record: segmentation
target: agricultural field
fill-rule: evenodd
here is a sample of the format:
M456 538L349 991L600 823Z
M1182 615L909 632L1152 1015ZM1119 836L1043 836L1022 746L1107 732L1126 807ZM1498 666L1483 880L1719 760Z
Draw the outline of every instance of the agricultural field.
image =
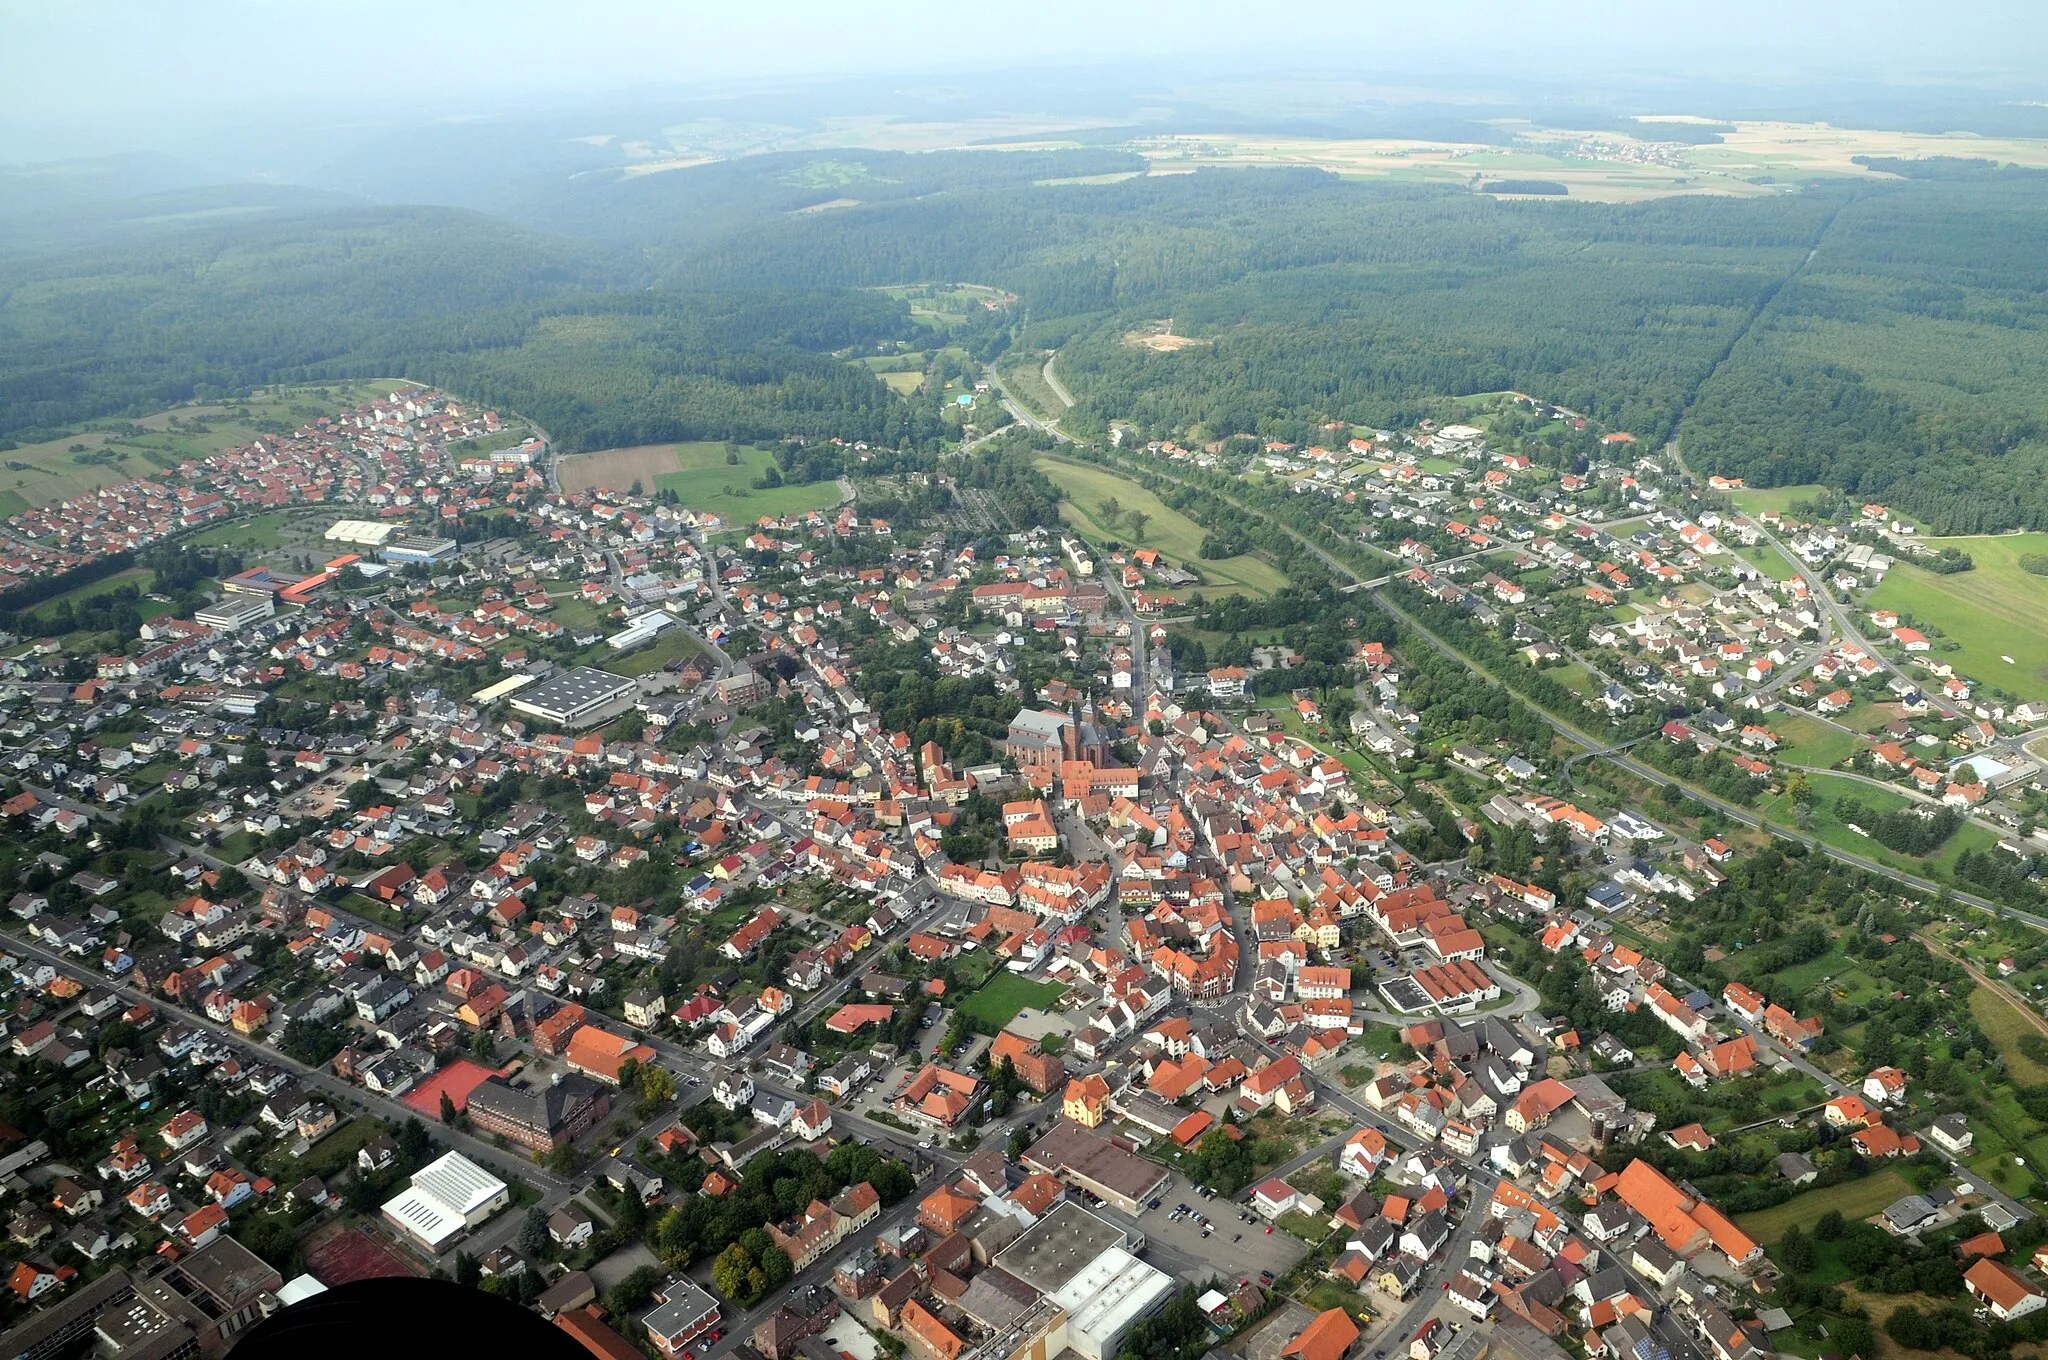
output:
M1111 540L1157 550L1205 578L1204 593L1238 593L1256 596L1268 595L1288 584L1285 574L1266 560L1249 554L1214 561L1199 558L1199 547L1206 532L1198 523L1168 506L1148 490L1107 470L1073 463L1042 455L1036 465L1066 494L1060 508L1062 519L1097 547ZM1112 499L1125 511L1138 510L1148 517L1142 539L1133 543L1126 528L1111 529L1098 522L1102 506Z
M1032 981L1003 969L996 972L984 985L961 1000L958 1009L964 1014L998 1029L1009 1024L1024 1008L1051 1009L1067 989L1060 984Z
M1757 1241L1768 1246L1782 1239L1787 1229L1795 1224L1808 1229L1818 1217L1832 1209L1841 1213L1845 1220L1854 1221L1873 1215L1915 1189L1898 1171L1887 1169L1871 1176L1805 1192L1771 1208L1737 1217L1738 1226Z
M638 480L644 492L673 491L685 507L716 514L732 523L750 523L764 516L779 516L835 506L841 498L836 483L828 482L756 489L750 484L775 464L769 450L717 441L690 442L638 446L561 459L557 469L563 489L571 492L602 488L623 492ZM738 460L727 462L728 451Z
M596 490L626 491L636 480L645 488L651 488L660 476L673 474L681 470L680 450L688 446L673 444L655 444L612 449L590 454L563 457L557 460L558 479L564 492L575 493ZM723 449L721 444L705 444L707 449Z
M1578 149L1582 141L1622 144L1658 139L1654 124L1645 125L1633 138L1620 131L1525 130L1511 146L1414 139L1215 134L1181 134L1137 139L1127 145L1147 158L1153 175L1210 167L1309 166L1344 176L1471 185L1482 192L1488 179L1547 180L1565 185L1567 195L1546 201L1637 202L1683 194L1759 197L1783 192L1798 181L1822 177L1892 179L1855 162L1854 157L1970 156L2037 166L2048 163L2048 142L2022 138L1960 137L1839 128L1814 123L1738 122L1721 144L1684 147L1675 164L1600 158Z
M874 374L899 396L907 396L923 384L927 371L937 354L945 354L945 350L935 351L912 350L899 353L867 355L855 361L858 366ZM953 354L960 355L963 351L953 350Z
M413 385L396 379L280 388L232 403L194 404L166 409L132 421L110 419L92 422L67 436L0 451L0 514L14 514L125 481L159 475L167 468L250 442L260 434L288 431L313 418Z
M1886 607L1931 624L1945 636L1935 640L1936 654L1976 681L2006 690L2025 700L2048 697L2048 578L2027 573L2019 564L2023 556L2048 555L2048 533L1925 539L1930 548L1954 547L1969 553L1975 564L1974 570L1941 576L1901 562L1869 597L1868 608Z
M1140 139L1130 145L1151 162L1151 174L1216 167L1307 166L1344 176L1473 185L1483 191L1485 179L1544 180L1564 184L1568 194L1553 201L1636 202L1678 194L1709 193L1758 198L1773 191L1729 174L1703 174L1688 167L1554 155L1537 142L1508 147L1481 144L1382 138L1341 138L1216 134L1181 134ZM1544 132L1537 136L1563 141L1573 134ZM1600 134L1621 141L1622 134Z

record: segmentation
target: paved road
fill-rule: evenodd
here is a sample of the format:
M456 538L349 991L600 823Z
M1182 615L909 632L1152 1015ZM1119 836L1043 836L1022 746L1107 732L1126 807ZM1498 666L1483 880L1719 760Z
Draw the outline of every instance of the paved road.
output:
M1014 398L1003 385L995 367L991 365L985 371L985 375L1004 406L1016 421L1028 428L1048 434L1059 442L1078 445L1078 440L1058 429L1056 425L1043 420Z
M131 1001L146 1003L165 1016L190 1025L238 1048L259 1050L266 1061L294 1073L303 1086L322 1092L336 1108L353 1108L403 1123L407 1118L419 1118L418 1112L396 1101L348 1083L326 1069L305 1064L266 1043L260 1043L204 1016L177 1009L122 982L95 979L95 984ZM431 1137L484 1164L566 1197L572 1186L523 1157L503 1150L463 1132L424 1119ZM9 929L2 931L13 951L40 959L74 974L84 971L77 960L49 950Z
M1058 356L1057 351L1048 355L1042 370L1042 376L1048 387L1065 406L1070 407L1076 404L1075 399L1063 382L1054 372L1054 364Z

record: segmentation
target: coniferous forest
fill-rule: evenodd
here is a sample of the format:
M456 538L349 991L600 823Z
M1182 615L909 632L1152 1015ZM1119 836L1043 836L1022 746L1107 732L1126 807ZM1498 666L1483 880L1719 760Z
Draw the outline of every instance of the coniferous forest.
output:
M68 250L47 230L0 224L0 438L26 442L86 421L293 379L394 375L438 382L532 416L569 451L673 438L828 436L934 448L947 431L930 404L895 394L847 357L925 335L905 304L873 289L914 280L977 281L1015 293L1014 308L970 321L972 353L1060 349L1060 373L1078 400L1067 428L1098 432L1117 419L1156 435L1309 437L1328 421L1392 426L1438 410L1444 396L1515 388L1656 442L1680 437L1690 466L1766 485L1818 482L1921 515L1940 533L2048 526L2048 342L2041 305L2048 251L2048 174L1898 162L1892 179L1816 180L1759 198L1679 197L1632 205L1495 199L1460 188L1341 179L1312 170L1247 170L1115 179L1143 164L1123 151L768 154L641 178L586 176L479 211L372 206L330 195L277 200L260 211L206 215L185 189L167 223L95 231L92 244ZM1131 342L1132 332L1166 318L1192 343L1167 353Z

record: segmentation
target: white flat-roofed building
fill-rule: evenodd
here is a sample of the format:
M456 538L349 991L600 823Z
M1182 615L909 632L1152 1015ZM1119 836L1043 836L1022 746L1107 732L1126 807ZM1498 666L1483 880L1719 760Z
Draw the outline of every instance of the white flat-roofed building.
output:
M640 690L637 681L583 665L556 675L515 695L509 702L513 709L561 726L584 727L621 714L636 701Z
M391 522L355 519L344 519L336 522L326 530L324 536L326 540L364 546L382 545L399 527Z
M399 564L434 563L456 555L461 547L457 540L414 534L399 534L384 542L380 550L385 561Z
M629 651L651 640L662 633L679 625L680 621L663 610L652 610L631 619L626 628L609 639L610 646L618 652Z
M1121 1351L1124 1341L1141 1321L1172 1297L1175 1287L1172 1278L1121 1248L1112 1247L1099 1254L1050 1296L1067 1312L1067 1345L1085 1360L1113 1360Z
M276 610L275 597L266 593L261 595L234 594L194 612L194 621L200 624L227 632L237 632L256 622L275 616Z
M525 674L519 674L497 682L476 691L471 696L475 702L488 704L505 697L533 683L536 677Z
M451 1151L414 1174L411 1188L382 1206L385 1218L430 1251L438 1253L511 1202L508 1186L460 1153Z

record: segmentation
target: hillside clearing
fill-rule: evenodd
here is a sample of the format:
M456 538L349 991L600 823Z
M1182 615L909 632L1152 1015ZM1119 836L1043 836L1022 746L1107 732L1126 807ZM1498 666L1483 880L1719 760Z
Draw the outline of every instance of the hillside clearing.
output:
M1130 546L1156 549L1205 578L1204 592L1268 595L1289 583L1285 574L1264 559L1251 555L1204 561L1198 553L1206 531L1197 523L1136 483L1109 471L1043 455L1035 463L1067 495L1060 508L1061 518L1097 547L1113 540ZM1143 538L1133 539L1125 520L1113 528L1101 523L1102 506L1114 500L1124 513L1137 510L1147 516Z

